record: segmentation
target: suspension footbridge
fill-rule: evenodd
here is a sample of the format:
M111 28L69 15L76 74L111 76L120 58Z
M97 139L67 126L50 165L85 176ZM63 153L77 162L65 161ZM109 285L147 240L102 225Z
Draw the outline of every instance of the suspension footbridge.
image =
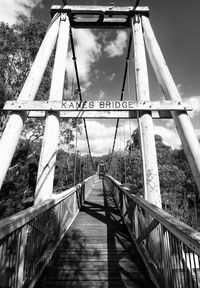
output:
M28 117L45 118L45 126L33 206L0 221L0 287L137 287L200 287L200 233L162 210L161 197L152 119L174 119L186 155L198 188L200 190L200 146L187 112L192 109L187 103L182 100L165 61L150 24L148 7L84 6L56 5L51 8L52 21L20 94L16 101L6 101L3 111L12 111L0 141L0 186L2 184L12 159L25 122ZM76 28L127 29L130 35L120 100L115 101L85 101L82 96L72 30ZM59 123L62 118L82 118L91 162L94 169L94 174L73 187L60 193L53 193L53 185L59 133ZM112 161L120 119L138 119L143 170L143 194L141 198L108 174ZM87 128L86 118L117 119L116 127L108 170L103 178L99 177L93 161ZM68 51L68 41L70 41L75 70L79 101L63 101L63 91L65 76L65 61ZM34 101L35 97L47 64L55 45L56 49L49 101ZM150 101L146 56L147 52L166 100L154 102ZM124 91L131 48L134 53L134 71L136 94L136 100L124 101Z

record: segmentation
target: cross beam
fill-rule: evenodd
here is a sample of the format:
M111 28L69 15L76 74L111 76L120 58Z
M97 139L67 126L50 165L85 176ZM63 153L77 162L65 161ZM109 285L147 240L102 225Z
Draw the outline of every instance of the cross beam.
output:
M60 114L60 118L73 118L92 119L137 119L138 115L137 111L61 111ZM151 111L151 117L154 119L172 119L172 117L170 111ZM27 114L28 118L45 118L46 112L44 111L31 111Z
M149 14L149 7L138 7L134 8L133 6L118 7L112 6L73 6L67 5L63 6L57 5L53 5L51 8L51 13L52 17L57 13L67 13L68 15L71 27L76 28L128 28L131 24L130 20L133 16L133 15L137 13L145 15Z
M160 101L155 102L147 101L137 101L139 102L131 101L72 101L50 101L7 101L3 109L3 110L18 111L22 110L25 111L85 111L143 111L188 111L193 109L189 104L184 101Z

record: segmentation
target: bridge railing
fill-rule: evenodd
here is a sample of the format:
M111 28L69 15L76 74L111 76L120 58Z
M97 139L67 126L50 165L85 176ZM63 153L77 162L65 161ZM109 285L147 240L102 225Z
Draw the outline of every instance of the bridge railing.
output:
M130 190L122 187L121 183L117 182L114 178L107 176L105 178L105 183L109 188L110 194L112 194L125 223L146 265L148 271L157 288L158 287L185 288L193 287L195 288L200 287L200 233L190 227L167 213L163 210L143 199L132 194Z
M10 287L14 288L27 287L33 287L39 277L50 260L57 247L78 213L80 208L84 201L88 196L90 192L96 176L92 176L76 186L57 195L54 195L54 199L50 199L41 204L36 205L12 216L0 221L0 287Z

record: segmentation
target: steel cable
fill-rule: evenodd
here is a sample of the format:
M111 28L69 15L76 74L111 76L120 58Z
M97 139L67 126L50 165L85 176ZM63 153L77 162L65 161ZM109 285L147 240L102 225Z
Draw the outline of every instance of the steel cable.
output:
M126 82L128 67L129 63L130 55L132 40L132 34L130 34L129 42L128 47L126 61L125 67L123 80L121 92L120 101L122 101L124 97L124 91ZM113 145L112 147L111 154L108 167L108 172L111 166L113 156L114 152L114 151L116 140L119 124L119 120L120 120L118 117L116 124L115 132L114 137Z
M72 58L74 62L75 72L77 81L78 91L79 99L82 103L82 97L79 78L78 71L78 69L76 60L75 49L73 38L72 31L71 27L70 26L70 30L69 35L70 33L71 46L73 58ZM91 154L91 150L89 140L87 128L86 121L87 120L83 119L84 127L86 138L88 149L89 154L91 163L92 165L93 170L95 171L94 163Z

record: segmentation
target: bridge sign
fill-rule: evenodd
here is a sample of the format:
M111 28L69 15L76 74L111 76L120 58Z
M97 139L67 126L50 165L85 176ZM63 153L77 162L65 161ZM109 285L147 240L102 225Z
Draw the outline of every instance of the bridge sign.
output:
M14 111L18 110L37 111L147 111L178 111L183 110L185 111L192 110L192 107L187 103L183 101L179 102L175 101L163 101L159 102L143 101L140 102L130 101L74 101L7 101L3 109L4 110L9 110Z

